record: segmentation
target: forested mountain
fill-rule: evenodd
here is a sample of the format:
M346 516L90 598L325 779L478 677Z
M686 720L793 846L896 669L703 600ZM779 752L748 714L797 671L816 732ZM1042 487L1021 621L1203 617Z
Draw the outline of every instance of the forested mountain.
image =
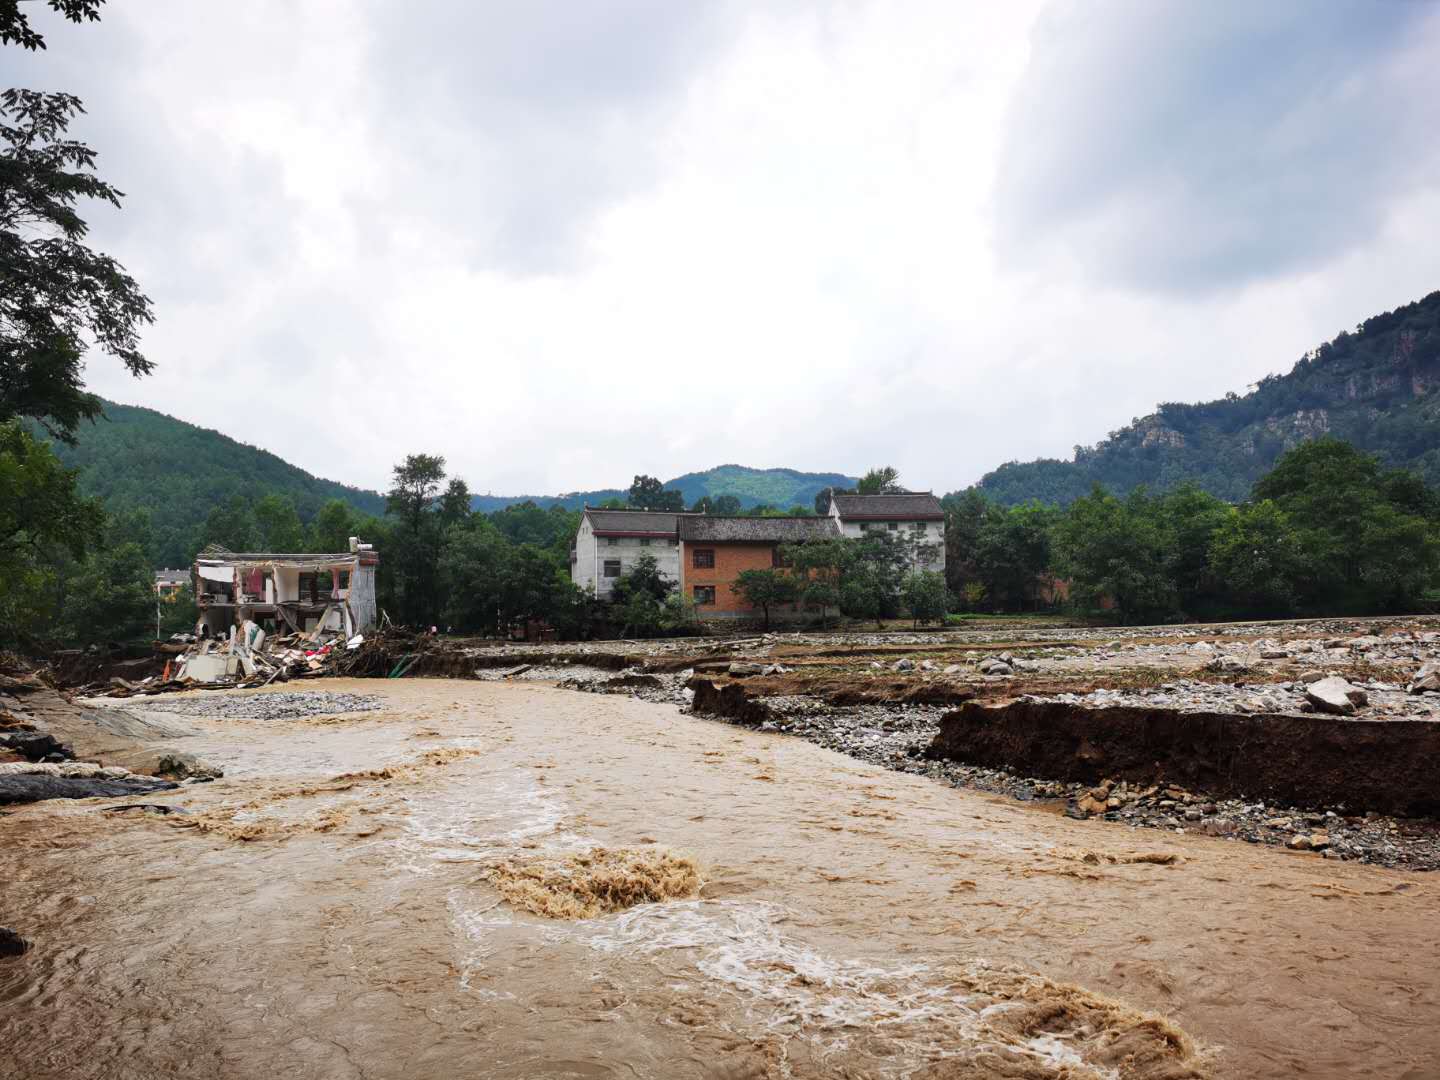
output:
M327 500L341 499L368 515L384 513L383 495L316 477L269 452L150 409L104 402L104 419L80 426L75 447L56 442L52 447L65 465L80 470L80 492L100 498L111 514L148 513L153 550L170 552L184 550L197 526L214 509L238 495L250 501L272 493L292 500L302 522L308 522Z
M983 477L978 487L996 500L1011 506L1031 499L1064 504L1084 494L1097 482L1115 492L1125 492L1143 484L1157 490L1169 490L1187 480L1228 501L1240 501L1285 450L1322 435L1335 436L1378 456L1385 465L1416 469L1431 486L1440 485L1440 291L1421 300L1368 320L1304 356L1288 374L1268 376L1247 393L1200 404L1167 403L1091 447L1077 447L1072 461L1051 459L1005 464Z
M139 510L149 516L147 548L162 561L175 562L193 542L197 527L212 511L239 497L251 503L270 494L292 501L302 524L307 524L327 501L339 498L364 514L383 516L386 501L382 494L314 476L269 452L156 411L106 401L104 419L79 427L76 446L55 443L53 448L66 466L80 470L81 493L100 498L110 513L124 516ZM735 495L746 509L762 504L785 508L797 503L809 507L820 490L828 486L851 487L856 480L842 475L724 465L706 471L686 474L664 485L681 491L688 506L702 496ZM559 505L571 510L627 496L627 489L605 489L558 496L473 496L472 508L486 513L530 501L543 508ZM396 447L397 459L409 448Z
M783 509L796 504L812 507L816 494L827 487L848 488L856 485L858 479L835 473L808 473L784 468L756 469L731 463L700 472L687 473L665 483L664 488L681 491L687 507L703 496L732 495L739 498L743 508L767 505ZM472 496L473 509L489 512L525 501L532 501L542 507L560 505L568 509L579 509L586 505L597 506L611 499L626 499L627 489L598 489L555 496Z

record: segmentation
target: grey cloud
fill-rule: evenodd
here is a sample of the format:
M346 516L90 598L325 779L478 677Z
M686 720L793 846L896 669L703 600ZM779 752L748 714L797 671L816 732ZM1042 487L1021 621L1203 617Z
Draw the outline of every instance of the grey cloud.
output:
M1440 65L1423 55L1426 37L1435 46L1437 14L1429 5L1277 0L1259 4L1236 0L1198 4L1185 0L1114 0L1106 5L1067 3L1043 15L1032 37L1032 59L1012 108L995 193L997 247L1003 265L1033 265L1059 249L1103 282L1144 289L1179 290L1226 287L1318 264L1371 238L1393 200L1417 184L1436 181L1433 134L1440 97Z
M685 84L726 42L725 22L714 4L647 0L588 5L555 0L520 5L447 0L420 8L381 2L373 7L374 108L394 121L390 151L407 159L410 190L453 206L456 229L467 237L472 266L524 274L572 270L580 260L586 227L605 207L650 190L663 163L658 131Z

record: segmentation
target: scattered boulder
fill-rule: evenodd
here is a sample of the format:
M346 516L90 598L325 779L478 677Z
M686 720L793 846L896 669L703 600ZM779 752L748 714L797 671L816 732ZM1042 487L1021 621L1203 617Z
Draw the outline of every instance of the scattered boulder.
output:
M1306 691L1306 700L1320 711L1340 715L1353 715L1358 707L1368 703L1368 699L1363 690L1353 686L1346 679L1336 676L1330 676L1310 684Z
M1440 664L1432 662L1423 665L1408 685L1407 689L1409 693L1416 694L1427 692L1440 692Z
M1288 658L1289 654L1285 649L1269 648L1271 649L1263 649L1260 653L1261 659L1270 660L1282 660Z
M33 802L51 799L79 799L97 797L121 797L177 788L177 784L168 780L140 777L118 779L66 777L56 774L22 774L0 775L0 805Z
M902 658L892 665L893 670L899 672L908 672L914 669L915 666L913 661L907 658Z
M5 747L27 760L33 762L61 759L72 759L74 755L70 747L47 732L27 732L0 733L0 747Z
M732 677L740 678L760 675L764 674L765 669L762 664L736 661L730 663L727 669L727 674Z
M1299 850L1304 851L1312 849L1312 844L1310 836L1303 834L1296 834L1287 841L1286 847L1293 850Z
M1229 655L1219 655L1205 665L1205 670L1212 672L1231 673L1242 673L1248 670L1248 665L1240 657Z
M223 776L223 771L217 767L206 764L192 754L178 752L165 755L160 758L156 770L158 775L177 780L189 779L202 780L214 780Z
M28 951L31 946L29 942L14 930L7 927L0 927L0 957L18 957Z

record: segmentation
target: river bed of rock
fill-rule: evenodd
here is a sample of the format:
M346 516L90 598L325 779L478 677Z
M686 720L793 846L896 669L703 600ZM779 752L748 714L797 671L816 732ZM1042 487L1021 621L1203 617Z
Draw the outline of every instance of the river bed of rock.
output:
M143 709L194 716L265 721L372 711L384 708L382 700L376 696L316 690L312 691L253 693L226 693L210 691L199 691L181 695L152 697L145 700Z

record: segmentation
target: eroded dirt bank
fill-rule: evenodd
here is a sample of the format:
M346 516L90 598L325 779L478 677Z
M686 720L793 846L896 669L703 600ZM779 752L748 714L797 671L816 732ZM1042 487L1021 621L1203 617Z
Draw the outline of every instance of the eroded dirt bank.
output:
M185 748L225 768L223 780L133 800L185 808L187 815L101 814L102 800L24 805L0 819L8 872L0 878L0 911L35 947L0 965L0 1075L22 1077L984 1077L1428 1077L1440 1055L1440 918L1430 878L1207 840L1096 827L868 765L805 742L682 716L675 707L527 685L409 680L323 682L323 689L381 696L383 710L285 720L186 716ZM580 919L536 915L583 878ZM635 872L653 861L660 892L635 891ZM1191 1038L1221 1049L1212 1064L1196 1053ZM663 900L624 908L631 894Z
M967 704L943 716L929 754L992 767L1016 766L1036 775L1094 783L1109 778L1144 784L1176 784L1221 796L1273 800L1310 805L1341 805L1353 812L1440 816L1440 780L1434 765L1440 758L1440 724L1407 720L1351 720L1322 715L1242 715L1196 711L1186 712L1123 705L1089 708L1069 703L1024 699L998 706Z

